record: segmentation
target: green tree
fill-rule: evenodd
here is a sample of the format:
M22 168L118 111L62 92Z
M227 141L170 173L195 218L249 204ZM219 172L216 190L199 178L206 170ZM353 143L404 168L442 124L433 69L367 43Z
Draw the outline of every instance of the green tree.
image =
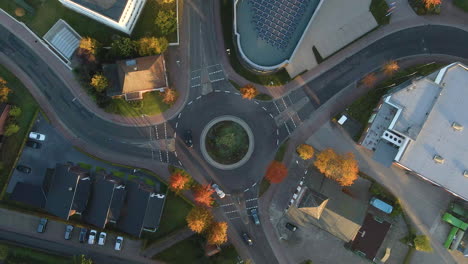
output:
M419 235L414 238L414 245L416 250L421 251L428 252L432 252L433 250L430 244L430 241L428 237L424 235Z
M168 47L168 42L166 38L145 37L140 39L136 42L136 47L137 51L140 56L150 56L160 54L164 52Z
M10 110L9 112L9 116L12 117L16 118L16 117L20 116L22 112L21 108L17 106L13 106Z
M7 124L5 128L4 135L7 136L7 137L12 135L18 132L20 128L17 124L13 123L8 123L10 124Z
M172 10L167 10L169 11L164 10L160 10L157 15L155 22L156 25L159 29L163 35L167 35L173 32L177 29L177 20L176 13Z
M134 56L135 52L135 42L130 39L131 38L124 37L120 37L115 40L111 43L111 47L110 52L114 57L121 58L128 58Z
M11 88L10 90L7 86L6 87L7 83L1 76L0 78L0 103L6 102L8 100L8 96L11 92Z
M108 81L106 77L104 75L100 74L95 74L92 78L91 82L91 86L98 92L102 92L107 89L108 85Z

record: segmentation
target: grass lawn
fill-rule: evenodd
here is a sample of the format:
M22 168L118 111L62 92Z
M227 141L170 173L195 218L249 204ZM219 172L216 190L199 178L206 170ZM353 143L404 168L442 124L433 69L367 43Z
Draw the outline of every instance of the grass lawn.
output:
M87 170L91 170L93 166L92 165L80 162L78 162L78 166L82 168Z
M2 190L0 197L3 197L12 167L14 166L15 161L21 150L31 125L39 109L36 102L29 92L17 78L5 68L0 65L0 76L7 81L7 86L13 91L9 96L8 102L13 105L19 106L21 108L22 112L21 116L17 118L17 123L20 127L20 130L15 134L9 137L5 138L1 149L0 150L0 160L3 165L3 169L0 172L0 186Z
M143 238L147 240L147 245L151 244L160 238L165 236L177 230L186 226L186 221L185 219L188 213L193 207L182 198L169 190L166 200L164 208L160 225L158 229L155 233L145 232L143 234Z
M378 24L381 25L389 24L391 15L387 16L386 15L389 8L389 7L385 0L372 0L370 7L370 10Z
M466 12L468 12L468 0L454 0L453 2L455 6L459 7L460 8Z
M2 253L7 252L6 254L5 263L26 263L43 264L47 264L64 263L62 264L72 263L72 258L64 257L46 253L44 252L31 249L25 247L21 247L7 244L0 243L0 250Z
M136 102L128 102L121 98L116 99L112 99L111 103L104 109L107 112L117 114L124 116L140 116L144 114L147 115L152 115L159 114L165 111L171 107L162 101L162 97L159 91L154 91L152 92L148 92L143 94L143 100Z
M285 69L281 69L280 71L270 74L261 74L263 75L256 74L244 67L239 60L236 51L237 50L234 44L233 31L233 1L226 0L222 0L221 8L223 33L224 41L226 49L230 49L230 53L229 57L230 63L233 68L237 73L245 78L251 82L268 86L269 85L281 85L289 82L291 79Z
M206 148L211 158L222 164L232 164L239 161L244 157L248 150L249 144L249 139L247 133L242 126L232 121L222 121L210 128L206 136Z
M112 171L112 175L113 175L119 178L125 179L126 175L124 172L118 171ZM129 179L130 181L130 176Z

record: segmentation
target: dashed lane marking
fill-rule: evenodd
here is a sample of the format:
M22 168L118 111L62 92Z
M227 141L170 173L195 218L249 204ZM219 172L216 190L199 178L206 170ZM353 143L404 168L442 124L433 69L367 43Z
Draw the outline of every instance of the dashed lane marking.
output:
M193 88L201 86L201 84L196 84L194 85L190 86Z
M236 92L236 93L234 94L239 95L241 94Z
M268 110L266 108L262 106L262 108L265 112L266 111Z
M180 118L182 114L183 113L179 113L178 118Z
M222 91L218 89L216 90L214 91L216 92L220 92Z
M218 71L210 72L209 75L218 73L224 71L222 70L216 70Z
M228 203L230 204L226 204L219 206L221 207L225 207L230 206L235 204L233 203Z
M190 105L194 102L192 101L191 101L187 104Z
M258 101L254 101L254 103L258 105L260 103Z
M253 187L257 185L257 183L255 183L251 186Z
M238 217L233 217L228 219L231 220L240 219L241 218L239 215Z
M284 124L287 130L289 136L291 133L287 124L285 122Z
M226 93L230 93L230 91L223 91Z
M245 192L249 191L249 188L248 188L243 191Z
M211 82L215 82L224 80L224 78L218 78L220 79L211 80Z
M233 210L235 211L224 212L227 214L233 213L237 213L239 211L237 210Z
M269 114L272 119L274 119L274 117L270 112Z
M179 127L178 126L178 122L176 122L175 128Z
M195 99L198 100L203 96L199 96Z
M258 200L258 198L254 198L246 200L246 202L248 202Z
M256 208L258 208L258 206L255 206L246 208L248 210Z
M175 133L174 131L174 137L173 135L174 139L176 139L177 135L176 131Z
M279 134L279 129L277 129L276 131L277 137Z
M180 160L178 162L181 167L182 165L182 164Z
M276 144L278 147L279 143L279 139L277 139Z

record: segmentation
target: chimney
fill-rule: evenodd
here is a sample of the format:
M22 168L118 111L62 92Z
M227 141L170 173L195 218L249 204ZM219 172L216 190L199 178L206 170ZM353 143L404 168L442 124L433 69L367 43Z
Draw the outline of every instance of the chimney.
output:
M433 159L436 163L443 164L444 162L444 158L438 155L435 155L433 158Z
M460 124L456 122L453 122L452 124L452 128L456 131L461 131L463 130L463 126Z

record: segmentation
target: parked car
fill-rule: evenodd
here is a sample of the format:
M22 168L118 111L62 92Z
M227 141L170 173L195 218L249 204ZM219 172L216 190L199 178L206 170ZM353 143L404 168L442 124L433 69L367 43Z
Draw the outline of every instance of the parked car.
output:
M84 243L86 239L86 237L88 230L85 228L81 228L79 236L79 241L80 243Z
M212 184L212 188L216 191L217 194L221 199L225 197L225 194L220 188L217 184Z
M95 243L96 235L97 235L97 231L95 230L91 230L89 234L88 243L88 244L92 244L91 245Z
M32 169L31 171L31 168L23 165L19 165L15 168L19 171L25 173L29 173L27 174L31 173Z
M41 143L31 140L27 140L29 141L26 141L25 145L28 147L32 148L37 149L41 148Z
M70 240L72 236L72 234L74 227L71 225L67 225L65 231L65 236L64 236L66 240Z
M250 246L254 245L253 244L253 242L249 235L247 233L243 233L242 236L243 240Z
M294 225L290 223L286 223L286 225L285 225L287 229L288 229L293 232L297 230L297 226Z
M192 132L189 128L188 130L185 130L184 135L184 141L188 148L189 146L189 148L193 147Z
M393 208L392 206L381 200L376 198L377 197L372 197L370 201L370 204L376 208L388 214L389 214L392 212Z
M44 141L45 139L45 135L35 132L30 132L29 137L31 139L39 140L40 141Z
M48 221L48 219L46 218L41 218L39 222L39 224L37 228L37 232L40 233L46 232L45 231Z
M99 236L98 245L99 245L103 246L105 243L107 234L105 232L101 232Z
M255 224L258 225L260 225L260 222L257 209L251 209L251 214Z
M122 247L123 241L124 238L122 236L118 236L116 239L116 241L114 249L120 251Z

